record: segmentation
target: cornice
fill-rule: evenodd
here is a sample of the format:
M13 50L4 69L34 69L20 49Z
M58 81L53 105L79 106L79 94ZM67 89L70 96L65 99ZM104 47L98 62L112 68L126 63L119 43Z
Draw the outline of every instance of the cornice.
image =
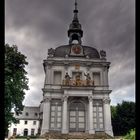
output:
M55 60L44 60L44 61L43 65L46 66L46 65L51 66L73 66L75 64L81 64L79 65L86 67L84 66L89 67L105 67L109 68L110 64L110 62L97 61L93 60L89 60L83 59L84 60L69 59L62 59L58 60L59 59Z

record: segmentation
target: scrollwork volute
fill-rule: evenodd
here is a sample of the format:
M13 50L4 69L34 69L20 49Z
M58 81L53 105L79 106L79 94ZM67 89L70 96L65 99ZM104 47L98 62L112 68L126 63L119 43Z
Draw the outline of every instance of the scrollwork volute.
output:
M44 102L50 102L51 101L51 97L46 97L44 100Z
M48 69L51 69L52 67L53 66L49 64L48 66L47 64Z
M92 102L93 100L93 96L91 95L92 96L88 96L89 102Z
M63 96L62 101L63 99L63 102L68 100L68 96Z
M111 101L110 98L104 98L103 101L104 104L110 104Z
M51 48L49 49L48 50L48 55L49 57L53 57L55 53L55 49Z
M48 69L51 69L53 65L54 62L47 62L47 65Z

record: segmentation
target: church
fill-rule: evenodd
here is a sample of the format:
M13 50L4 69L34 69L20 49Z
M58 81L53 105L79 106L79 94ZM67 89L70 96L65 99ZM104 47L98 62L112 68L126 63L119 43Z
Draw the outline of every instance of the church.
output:
M106 52L103 50L98 51L95 47L82 45L83 30L78 18L78 12L77 3L75 0L75 7L73 13L74 14L73 19L69 27L68 32L69 43L67 45L63 45L59 46L54 49L52 48L48 49L48 54L47 59L43 60L43 64L45 75L45 80L43 89L43 99L40 105L40 123L39 128L41 132L41 135L51 132L58 132L62 134L66 134L76 132L76 133L81 132L91 134L95 134L99 132L103 132L113 137L113 135L111 120L110 100L110 96L111 90L109 89L108 74L109 69L110 65L106 58Z

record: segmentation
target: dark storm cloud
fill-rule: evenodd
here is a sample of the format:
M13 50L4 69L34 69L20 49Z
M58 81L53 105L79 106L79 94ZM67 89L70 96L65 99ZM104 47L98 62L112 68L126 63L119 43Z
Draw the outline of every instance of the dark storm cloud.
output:
M12 44L17 44L19 48L27 57L29 64L27 68L29 80L30 91L28 91L24 103L28 105L39 105L39 103L42 98L42 89L44 82L44 72L42 64L43 60L47 57L47 49L52 47L55 48L60 45L67 44L68 42L67 31L70 24L73 18L74 0L20 0L6 0L6 42ZM135 34L134 13L134 8L135 0L80 0L78 2L79 15L78 16L84 32L83 40L83 44L95 47L99 50L104 49L107 53L107 59L111 62L111 66L109 72L109 81L111 88L113 91L111 96L112 100L112 104L114 104L121 101L124 97L129 100L134 100L134 92L135 81L134 83L135 70L134 66L135 62L134 58L135 56L135 47L134 45L135 39L134 32ZM114 99L117 94L121 98Z

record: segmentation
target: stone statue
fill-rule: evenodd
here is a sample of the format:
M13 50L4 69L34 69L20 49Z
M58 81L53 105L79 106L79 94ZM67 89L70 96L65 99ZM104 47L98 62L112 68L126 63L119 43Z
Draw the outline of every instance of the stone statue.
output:
M49 50L48 48L48 53L49 57L53 57L55 52L55 49L51 48Z
M103 50L101 50L100 53L101 57L104 58L106 57L106 52Z
M87 87L89 84L90 86L91 78L89 73L85 74L84 72L84 76L86 76L86 83Z
M71 78L67 72L66 71L65 80L65 85L69 85L70 84L70 80Z
M80 86L81 84L80 74L78 73L75 77L76 82L75 80L76 86Z

